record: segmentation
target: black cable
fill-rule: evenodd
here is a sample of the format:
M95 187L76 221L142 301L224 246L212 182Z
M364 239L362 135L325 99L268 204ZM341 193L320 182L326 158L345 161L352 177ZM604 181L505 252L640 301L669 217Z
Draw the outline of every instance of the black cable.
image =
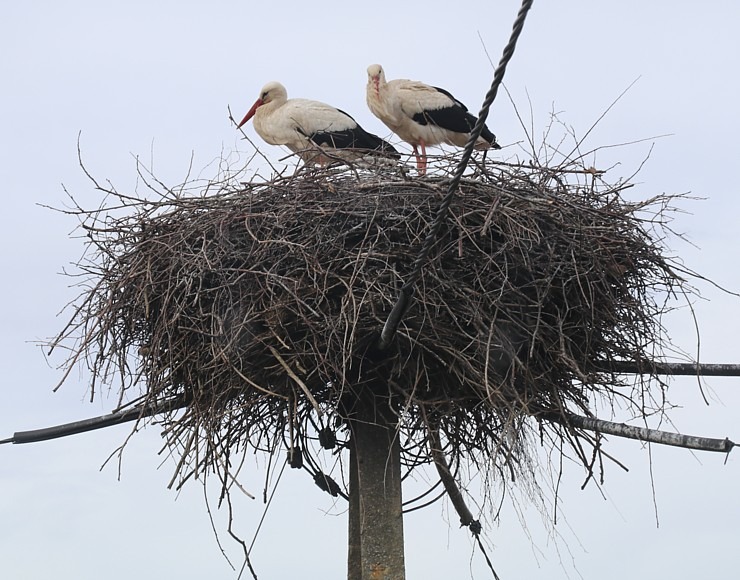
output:
M408 307L414 288L420 277L422 268L428 257L430 251L442 226L463 174L472 155L473 148L482 131L491 105L496 97L499 87L502 82L508 64L512 57L528 12L531 7L533 0L524 0L513 26L512 33L508 43L505 47L490 88L485 98L476 122L463 151L462 157L448 186L447 192L436 214L432 227L423 244L408 280L402 288L396 302L383 327L377 346L380 351L388 348L395 334Z

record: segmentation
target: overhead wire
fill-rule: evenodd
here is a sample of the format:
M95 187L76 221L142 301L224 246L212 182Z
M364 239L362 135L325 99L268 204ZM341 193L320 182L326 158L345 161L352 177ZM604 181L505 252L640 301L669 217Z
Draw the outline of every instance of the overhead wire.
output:
M506 69L513 55L527 15L534 0L523 0L515 21L509 41L505 47L500 61L494 73L493 80L484 100L476 122L464 148L462 156L448 185L446 194L438 209L430 230L422 245L409 278L402 287L395 303L382 329L377 345L378 350L383 351L389 347L408 308L416 284L421 276L422 270L444 222L464 172L472 155L474 146L482 131L490 109L505 75Z

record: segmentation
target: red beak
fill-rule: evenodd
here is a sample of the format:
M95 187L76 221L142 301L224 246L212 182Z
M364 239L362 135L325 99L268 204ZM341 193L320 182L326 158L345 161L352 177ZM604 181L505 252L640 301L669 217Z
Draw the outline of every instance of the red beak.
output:
M240 128L253 117L256 111L263 103L261 99L257 99L253 105L239 124L238 124L237 128Z

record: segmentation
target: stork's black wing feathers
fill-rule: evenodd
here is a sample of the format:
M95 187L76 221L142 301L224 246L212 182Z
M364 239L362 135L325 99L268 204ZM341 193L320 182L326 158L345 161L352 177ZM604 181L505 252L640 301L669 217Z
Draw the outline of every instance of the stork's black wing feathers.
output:
M451 99L454 104L450 106L437 109L428 109L414 115L412 119L421 125L431 124L447 130L459 133L470 133L474 127L477 119L470 113L465 105L454 97L450 92L438 87L432 87L436 90L442 93ZM500 147L496 142L495 136L485 124L481 133L481 137L490 144L492 148L498 149Z
M325 146L337 149L364 149L372 151L378 151L398 159L400 155L396 149L389 143L377 136L364 130L350 115L343 111L339 111L354 121L355 125L353 128L337 131L328 130L315 132L311 134L304 133L299 127L299 130L315 144L319 146Z
M467 107L461 102L454 97L451 93L444 89L439 87L433 86L432 88L448 97L454 102L456 106L460 107L464 111L468 111Z
M377 151L388 154L393 157L400 158L398 151L389 143L377 136L367 132L359 126L355 128L342 131L335 131L317 132L307 136L314 143L319 146L325 146L337 149L363 149L373 151Z

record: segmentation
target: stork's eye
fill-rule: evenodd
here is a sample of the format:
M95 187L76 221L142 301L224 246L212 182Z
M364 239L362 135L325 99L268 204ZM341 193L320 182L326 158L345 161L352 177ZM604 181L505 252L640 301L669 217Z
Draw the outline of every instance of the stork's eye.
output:
M269 94L269 92L267 91L262 94L261 99L261 100L265 101Z

